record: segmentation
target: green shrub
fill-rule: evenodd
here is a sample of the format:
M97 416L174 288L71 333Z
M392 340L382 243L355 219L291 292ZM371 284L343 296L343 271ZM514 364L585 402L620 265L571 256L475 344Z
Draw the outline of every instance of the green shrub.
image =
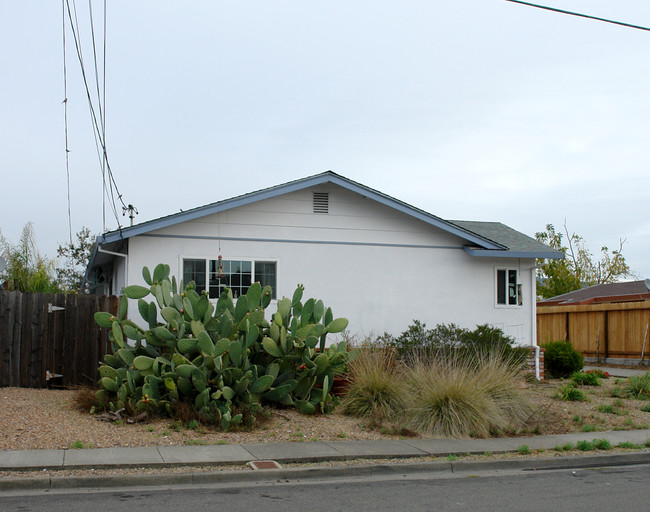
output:
M648 404L641 407L640 410L644 412L650 412L650 404Z
M610 441L606 439L594 439L592 443L594 448L594 449L601 450L610 450L612 447Z
M624 390L628 396L639 399L650 399L650 372L646 372L643 376L632 376L628 378L624 386Z
M557 341L541 345L545 349L544 358L545 371L555 378L567 377L583 369L583 357L581 353L572 348L571 344L567 341Z
M504 361L502 353L492 352L483 356L457 358L441 353L424 353L409 356L405 378L408 388L405 398L405 425L413 430L437 436L464 437L468 436L483 437L520 427L530 416L534 407L521 393L521 377L517 363Z
M626 442L621 442L616 445L618 448L635 449L641 449L643 445L635 444L629 441L624 441Z
M572 384L567 384L560 387L558 391L558 396L561 400L568 401L586 401L586 395L582 391L578 389Z
M556 445L554 448L555 451L571 451L574 449L574 445L570 442L563 445Z
M622 387L618 386L614 386L610 391L610 396L614 398L623 398L627 396L625 391Z
M578 371L571 375L571 379L576 385L595 386L601 386L601 380L596 374L592 373L586 373L582 371Z
M613 405L607 405L603 404L598 406L597 409L600 413L611 414L620 416L629 414L629 411L620 407L623 405L621 400L616 400Z
M379 422L397 415L401 414L404 408L404 399L406 392L401 365L396 360L396 351L388 347L383 348L360 348L356 358L348 365L348 375L350 383L341 402L342 411L346 414L361 417L367 417Z
M518 447L517 452L518 454L523 455L528 455L532 453L532 452L528 445L522 445Z
M595 369L589 370L584 373L586 373L595 375L600 378L603 379L608 379L610 378L610 374L602 369L597 368Z
M582 441L578 441L576 445L576 448L581 451L592 451L594 448L593 444L588 441L584 440Z
M376 339L373 345L384 344L396 348L400 356L407 356L411 353L426 350L435 353L453 354L454 357L472 357L489 352L495 351L510 359L514 358L523 361L529 354L530 349L514 346L514 339L506 335L501 329L485 324L479 325L473 330L462 328L454 324L439 324L432 329L426 329L426 324L414 319L412 324L396 338L386 333Z

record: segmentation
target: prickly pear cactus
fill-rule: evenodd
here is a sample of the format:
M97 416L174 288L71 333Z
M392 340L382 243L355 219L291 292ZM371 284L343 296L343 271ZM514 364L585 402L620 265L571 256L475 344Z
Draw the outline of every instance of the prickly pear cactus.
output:
M343 331L349 323L344 318L334 319L330 308L325 308L322 301L311 299L301 303L304 288L300 284L291 299L278 300L277 311L266 320L266 309L271 301L271 289L255 282L235 304L230 290L225 290L214 306L205 293L197 294L193 281L184 286L169 276L170 266L159 264L152 273L146 266L142 274L149 287L134 285L125 288L117 317L105 312L95 313L95 322L107 329L113 350L99 367L100 374L98 399L116 409L124 407L132 411L146 410L170 414L175 403L183 401L191 404L203 420L219 425L225 430L236 424L252 423L265 402L294 407L304 413L331 412L338 401L330 393L334 375L343 370L351 355L344 342L325 350L326 335ZM138 300L138 312L149 329L144 329L127 318L127 299Z

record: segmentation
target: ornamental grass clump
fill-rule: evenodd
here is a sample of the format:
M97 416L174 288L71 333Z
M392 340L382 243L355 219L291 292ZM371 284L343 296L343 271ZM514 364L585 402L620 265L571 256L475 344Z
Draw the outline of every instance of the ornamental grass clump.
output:
M650 399L650 372L646 372L643 376L632 376L627 379L624 390L628 396L638 399Z
M356 358L348 366L348 375L350 382L345 396L341 402L343 412L350 415L368 418L378 422L397 417L403 412L406 389L404 380L402 376L403 372L402 366L396 359L396 350L386 347L384 348L364 348L360 349Z
M532 414L534 407L522 394L523 383L518 364L491 350L490 353L461 357L450 355L419 355L410 358L406 375L408 390L406 395L405 422L406 426L420 432L436 436L459 437L487 437L519 428Z

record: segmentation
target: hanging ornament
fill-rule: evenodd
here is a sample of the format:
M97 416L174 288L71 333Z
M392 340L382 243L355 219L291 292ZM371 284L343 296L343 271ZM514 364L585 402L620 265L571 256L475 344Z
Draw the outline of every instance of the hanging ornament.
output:
M218 257L218 278L221 279L224 277L223 270L222 261L222 257L220 254Z

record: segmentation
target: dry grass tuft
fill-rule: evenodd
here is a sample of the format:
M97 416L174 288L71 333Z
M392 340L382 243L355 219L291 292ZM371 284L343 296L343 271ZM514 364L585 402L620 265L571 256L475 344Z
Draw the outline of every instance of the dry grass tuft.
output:
M418 354L411 359L406 377L408 388L404 422L406 426L424 434L451 437L487 437L518 429L530 416L534 409L523 393L524 386L518 365L495 352L469 357L456 357L438 354Z
M88 387L80 387L75 390L72 402L74 408L80 412L85 413L90 412L93 408L96 410L103 410L103 406L99 402L96 397L96 389Z
M350 382L346 394L341 402L342 411L346 414L367 418L378 423L401 414L404 407L404 401L406 389L403 377L403 367L397 360L395 350L390 348L365 348L360 350L356 359L349 364L349 376Z
M176 401L171 404L171 417L175 420L179 421L183 424L188 424L192 421L200 421L200 418L197 412L194 408L189 402L183 401Z

